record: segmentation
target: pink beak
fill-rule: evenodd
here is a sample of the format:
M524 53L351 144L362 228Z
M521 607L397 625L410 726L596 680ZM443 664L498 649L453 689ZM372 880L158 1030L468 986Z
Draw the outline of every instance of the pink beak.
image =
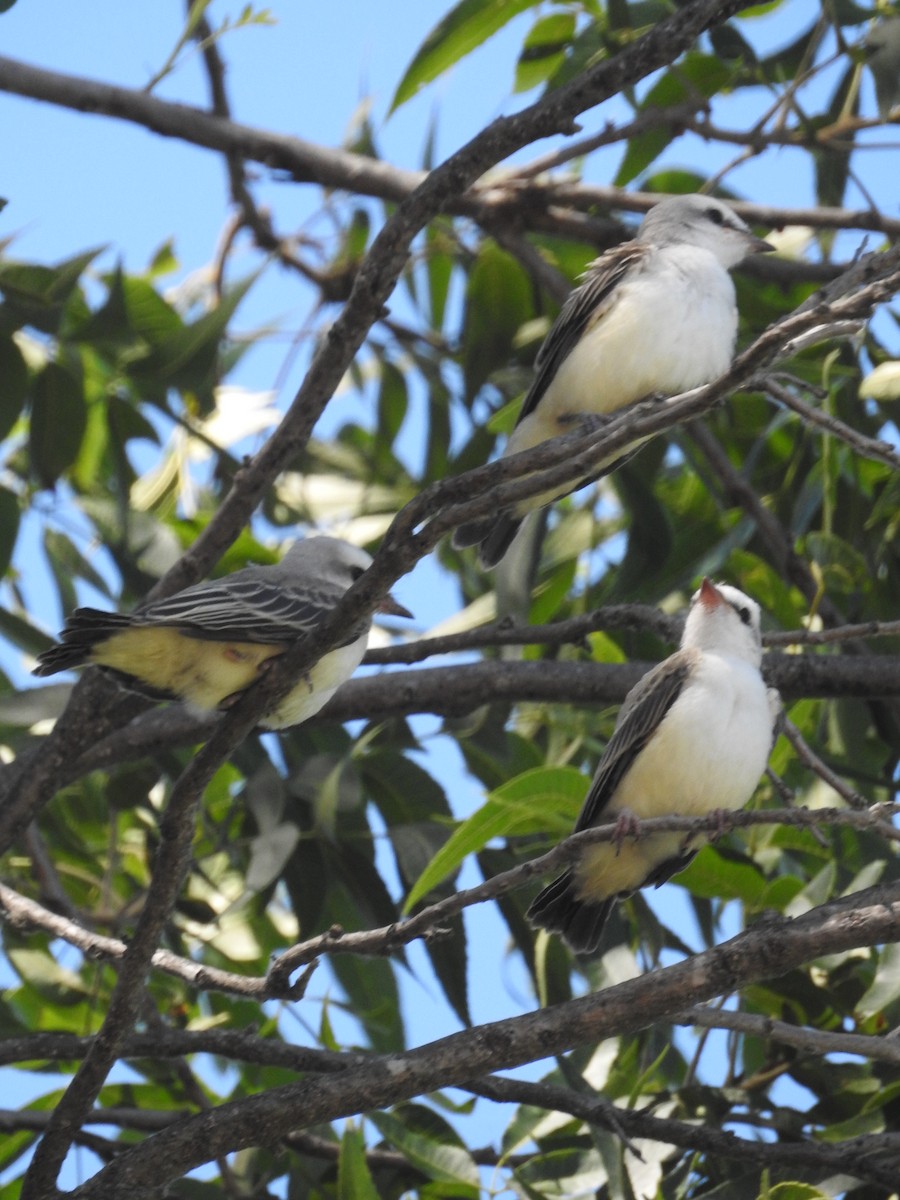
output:
M391 594L387 594L382 600L378 606L376 611L380 613L411 619L413 618L413 614L396 600Z
M713 609L721 605L725 602L714 584L710 581L708 577L704 577L699 590L699 601L706 609Z

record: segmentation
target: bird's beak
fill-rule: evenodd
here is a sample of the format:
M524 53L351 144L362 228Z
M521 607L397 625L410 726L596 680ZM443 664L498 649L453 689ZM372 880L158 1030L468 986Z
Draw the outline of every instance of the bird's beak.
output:
M776 247L765 239L759 238L751 234L748 238L748 245L747 254L775 252Z
M704 577L698 593L698 600L706 609L711 610L725 603L721 595L718 590L708 577Z
M378 606L376 611L389 615L412 619L413 615L410 611L400 604L391 594L387 594L382 600Z

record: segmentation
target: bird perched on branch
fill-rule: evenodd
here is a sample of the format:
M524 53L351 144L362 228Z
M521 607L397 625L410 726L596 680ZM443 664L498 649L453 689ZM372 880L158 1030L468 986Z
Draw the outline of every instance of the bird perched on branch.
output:
M133 689L158 699L177 698L200 710L225 709L235 702L276 657L314 629L373 562L369 553L342 540L325 536L305 539L293 545L278 565L250 566L220 580L204 582L124 615L80 607L71 614L60 636L61 642L40 655L34 674L42 677L85 664L98 665ZM360 663L366 648L371 621L368 617L348 628L343 643L323 656L259 723L277 730L300 722L318 712ZM388 594L377 611L410 618L411 613Z
M650 884L658 886L687 865L697 852L696 837L679 833L655 833L624 841L626 834L635 832L635 820L669 815L698 816L735 811L747 804L766 765L780 711L778 692L766 688L761 675L760 611L758 605L736 588L704 581L692 601L679 650L647 673L628 694L577 821L574 832L617 821L617 834L612 843L600 843L583 848L573 866L540 892L526 914L533 924L560 934L576 953L595 953L614 901Z
M604 253L588 267L583 283L570 294L535 358L535 374L504 455L521 452L574 428L579 417L607 415L651 395L673 395L712 381L727 370L733 355L737 329L736 293L728 272L750 254L773 250L769 243L755 236L729 206L714 198L695 194L662 199L645 217L635 238ZM614 468L627 454L597 466L590 477L523 501L513 507L460 526L453 535L456 547L480 544L479 560L486 569L496 565L509 547L525 515Z

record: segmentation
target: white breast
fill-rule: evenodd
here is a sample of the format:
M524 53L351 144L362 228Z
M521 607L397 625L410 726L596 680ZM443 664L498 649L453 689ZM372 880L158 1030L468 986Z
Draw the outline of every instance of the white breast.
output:
M708 652L700 658L691 680L623 779L605 811L611 821L625 810L642 819L671 814L698 816L718 810L732 811L742 808L750 798L766 765L772 740L772 713L768 693L758 670L740 659ZM577 868L581 898L599 899L636 890L659 864L678 855L686 845L684 833L653 835L624 843L618 853L613 845L599 845L586 853Z
M317 713L335 693L339 686L349 678L360 664L367 645L368 635L368 630L355 641L325 655L298 683L273 712L266 715L259 723L271 729L279 729L298 724Z
M559 418L581 413L605 414L654 393L672 395L713 380L727 369L732 359L737 327L734 285L728 273L711 253L698 247L672 246L659 250L619 285L613 302L582 337L560 367L536 409L515 431L509 450L522 450L560 432Z

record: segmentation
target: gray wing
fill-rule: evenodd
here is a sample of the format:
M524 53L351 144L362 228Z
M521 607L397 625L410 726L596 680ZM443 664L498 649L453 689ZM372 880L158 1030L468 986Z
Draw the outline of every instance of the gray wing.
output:
M605 302L611 299L617 286L646 254L649 247L637 242L628 242L612 249L594 262L584 283L570 293L539 351L535 361L535 376L523 403L517 424L534 410L549 387L561 364L579 341L588 325L605 311Z
M178 627L186 636L204 640L242 641L270 644L294 641L313 628L333 609L343 592L339 589L322 585L290 589L282 582L267 580L259 568L249 568L218 581L202 583L136 611L132 616L135 625L161 625ZM364 622L348 633L347 643L355 640L366 626Z
M665 715L679 697L697 656L697 650L683 648L646 674L629 694L620 712L617 723L597 770L575 827L575 832L599 824L602 813L628 769L655 732Z

